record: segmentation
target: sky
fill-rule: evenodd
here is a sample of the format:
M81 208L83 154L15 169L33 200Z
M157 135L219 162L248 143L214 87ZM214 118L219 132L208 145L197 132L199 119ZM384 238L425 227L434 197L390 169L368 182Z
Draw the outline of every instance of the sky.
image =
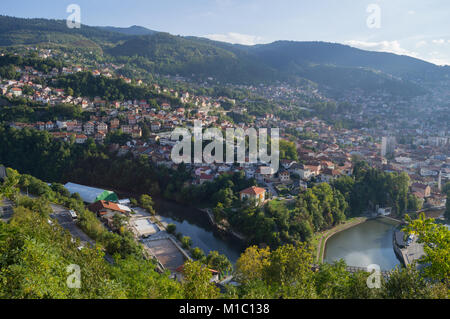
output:
M74 0L38 0L2 1L0 14L19 17L65 19L71 14L66 11L68 4L78 4L81 10L81 23L93 26L107 26L127 27L133 25L139 25L154 30L168 32L175 35L186 35L206 37L214 40L251 45L272 42L278 40L311 41L323 41L341 43L368 50L389 52L416 57L440 65L450 65L450 0L247 0Z

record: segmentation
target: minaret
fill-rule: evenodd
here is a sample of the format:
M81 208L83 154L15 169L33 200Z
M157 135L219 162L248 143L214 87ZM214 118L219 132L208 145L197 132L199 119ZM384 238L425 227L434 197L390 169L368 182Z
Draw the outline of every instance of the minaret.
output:
M438 177L438 190L441 191L442 189L442 174L440 169Z

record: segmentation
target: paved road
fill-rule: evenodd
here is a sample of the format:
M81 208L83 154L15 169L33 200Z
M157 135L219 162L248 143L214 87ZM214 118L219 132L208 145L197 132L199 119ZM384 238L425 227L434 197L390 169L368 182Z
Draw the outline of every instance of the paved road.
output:
M50 204L51 208L52 208L53 212L50 217L57 220L60 225L65 229L68 230L72 237L80 239L82 246L90 245L91 247L95 247L95 241L93 240L80 229L70 214L68 209L60 205L54 204ZM113 258L109 255L105 253L104 259L112 264L114 262Z
M414 261L419 259L423 256L425 255L423 244L418 243L416 238L410 245L403 249L402 250L404 253L405 258L406 256L406 263L409 264L413 263Z
M80 239L82 246L90 245L91 247L95 247L95 241L92 239L79 228L75 220L70 216L69 209L61 205L51 203L50 205L53 211L50 217L57 220L60 225L65 229L68 230L72 237ZM105 253L104 259L113 265L114 262L113 258L109 255ZM22 195L27 196L31 198L36 198L36 196L22 192L21 193Z
M79 238L83 245L89 244L94 247L96 242L89 237L76 225L76 221L72 218L68 210L64 207L60 205L51 204L51 209L52 207L53 212L50 216L58 221L61 226L69 231L72 236L76 238Z
M269 190L272 194L273 197L278 197L278 193L277 192L275 189L275 188L272 183L266 183L267 187L268 185Z

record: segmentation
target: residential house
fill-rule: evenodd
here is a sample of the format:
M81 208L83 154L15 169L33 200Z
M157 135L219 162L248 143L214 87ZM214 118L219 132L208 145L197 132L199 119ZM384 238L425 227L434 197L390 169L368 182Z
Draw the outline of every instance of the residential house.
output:
M280 182L285 183L291 182L290 181L290 173L287 171L282 171L284 172L280 172L279 175Z
M431 194L431 187L428 185L420 183L413 183L411 186L411 191L414 193L418 193L422 195L422 196L419 197L429 197Z
M17 97L22 95L22 89L14 87L10 89L10 91L13 95L13 96Z
M199 184L202 184L206 182L212 181L214 179L214 175L206 174L202 173L199 178Z
M75 140L76 143L81 144L85 143L87 141L88 137L86 135L82 134L77 134Z
M94 133L95 131L95 124L92 122L90 121L84 124L84 133L90 135Z
M107 133L108 129L108 125L107 124L103 122L99 122L98 124L97 122L97 130L98 132L102 132Z
M328 183L333 180L341 176L341 172L338 170L327 168L325 169L324 169L322 174L321 176L321 180Z
M252 187L245 189L240 192L240 200L251 200L256 202L256 206L262 203L264 203L266 190L263 188L252 186Z
M121 128L122 132L126 134L131 134L133 130L133 126L131 125L122 125Z
M48 130L52 130L54 127L54 123L50 121L49 121L45 123L45 129Z
M131 134L133 138L138 138L142 137L142 129L140 127L136 127L132 130Z
M161 128L161 123L159 122L152 122L151 125L151 131L156 132L160 130Z

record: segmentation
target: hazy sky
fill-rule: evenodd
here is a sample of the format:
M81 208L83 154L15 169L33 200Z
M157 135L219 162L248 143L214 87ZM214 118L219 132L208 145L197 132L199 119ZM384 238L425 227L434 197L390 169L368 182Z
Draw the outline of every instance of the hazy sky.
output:
M38 0L20 0L16 1L2 1L0 14L22 17L36 17L66 19L69 15L66 11L68 4L78 4L81 9L81 23L89 25L106 25L126 27L133 25L140 25L154 30L163 31L178 35L204 36L217 40L245 44L267 43L277 40L294 40L298 41L315 40L344 43L364 49L390 52L417 57L438 64L450 64L450 0L252 0L98 0Z

